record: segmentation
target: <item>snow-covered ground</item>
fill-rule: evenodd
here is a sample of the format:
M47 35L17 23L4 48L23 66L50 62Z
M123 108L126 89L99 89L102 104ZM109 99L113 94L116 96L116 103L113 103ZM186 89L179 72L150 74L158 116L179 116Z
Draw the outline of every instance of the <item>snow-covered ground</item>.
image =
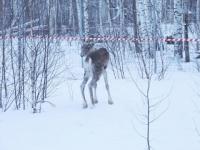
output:
M104 88L104 84L102 78L99 83L97 91L99 102L95 107L91 107L88 90L86 87L86 95L89 105L89 109L82 109L82 100L80 92L80 85L82 77L81 61L78 55L78 50L72 47L71 49L68 49L68 54L65 59L65 63L69 70L63 75L62 82L49 100L56 105L53 107L48 104L44 104L42 114L32 114L31 111L15 111L11 110L5 113L0 113L0 150L90 150L146 150L146 142L144 138L146 129L144 124L140 122L145 120L145 116L146 111L144 103L145 101L139 92L134 83L128 75L125 80L114 79L111 69L108 70L110 87L114 105L108 105L106 92ZM198 95L200 82L200 74L192 70L191 65L186 67L181 71L177 71L175 68L168 71L166 78L160 81L153 81L151 91L152 103L164 99L162 103L156 107L156 110L152 112L151 117L154 118L161 114L163 115L157 119L151 124L150 133L152 146L153 150L200 150L200 137L197 133L196 128L200 128L200 99ZM146 82L132 74L136 81L141 88L145 87ZM162 114L163 110L166 113Z

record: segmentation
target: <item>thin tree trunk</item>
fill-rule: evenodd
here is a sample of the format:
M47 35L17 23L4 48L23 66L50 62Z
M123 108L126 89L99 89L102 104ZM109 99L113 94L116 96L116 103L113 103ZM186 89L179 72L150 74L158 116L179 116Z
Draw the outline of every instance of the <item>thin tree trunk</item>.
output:
M84 0L83 7L84 5L84 34L85 36L89 36L90 32L89 25L89 13L88 15L89 11L88 13L89 6L88 8L89 0Z
M182 39L182 32L183 34L182 27L182 5L181 0L175 0L174 5L174 16L175 21L174 26L175 24L174 38L177 39ZM182 50L183 52L183 42L181 41L176 41L174 46L175 50L174 48L174 54L177 58L178 56L178 59L183 57Z
M79 34L81 37L82 39L83 35L84 26L83 21L83 0L76 0L77 8L78 20L79 30Z
M134 38L137 39L138 39L138 24L137 9L137 5L136 0L133 0L133 6L132 4L133 10L133 26L134 34ZM139 44L140 43L136 40L135 40L134 45L135 43L135 47L136 53L137 53L141 52Z
M188 39L189 35L188 37L188 29L189 23L188 20L189 22L188 18L189 20L188 13L185 13L184 16L184 39ZM189 42L188 41L184 41L184 45L185 57L185 62L190 62L190 58L189 47Z
M196 9L197 7L196 13L196 17L197 23L200 23L200 0L197 0L197 5Z
M5 0L2 1L3 7L3 11L2 9L3 14L2 25L2 55L1 70L1 81L0 85L1 83L0 88L0 108L4 107L3 106L3 98L7 99L8 93L7 89L6 74L6 49L5 40L6 30L5 26L6 22L5 5Z

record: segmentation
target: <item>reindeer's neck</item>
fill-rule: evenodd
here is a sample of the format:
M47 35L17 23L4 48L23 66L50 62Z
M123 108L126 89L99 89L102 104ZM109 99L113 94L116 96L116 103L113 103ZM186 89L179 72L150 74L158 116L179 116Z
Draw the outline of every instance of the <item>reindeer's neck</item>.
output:
M95 51L97 51L97 49L93 47L92 47L88 53L87 56L94 52Z

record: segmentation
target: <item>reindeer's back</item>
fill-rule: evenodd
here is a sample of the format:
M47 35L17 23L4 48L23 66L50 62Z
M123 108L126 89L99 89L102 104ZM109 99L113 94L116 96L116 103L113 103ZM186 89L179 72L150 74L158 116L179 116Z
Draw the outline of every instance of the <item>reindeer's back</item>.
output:
M106 69L109 59L109 54L108 52L105 48L101 48L99 49L95 51L94 51L87 56L90 58L91 58L93 64L97 67L103 68Z

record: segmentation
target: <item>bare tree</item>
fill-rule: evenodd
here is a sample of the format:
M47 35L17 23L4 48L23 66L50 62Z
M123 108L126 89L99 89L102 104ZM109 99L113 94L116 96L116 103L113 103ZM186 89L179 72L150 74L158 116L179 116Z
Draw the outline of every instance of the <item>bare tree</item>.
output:
M0 82L1 80L0 85L0 108L3 108L3 101L4 97L6 100L8 96L7 90L7 86L6 75L7 74L6 67L6 46L5 44L6 40L5 42L6 30L5 28L6 24L6 10L5 12L6 4L5 6L6 2L7 1L3 0L2 3L3 10L1 11L3 12L2 19L2 31L1 29L2 33L2 54L1 52L2 57L0 58L2 58L1 63L1 77Z
M176 39L182 39L183 32L182 29L183 25L182 22L183 24L182 13L182 5L181 0L175 0L174 5L174 23L175 27L174 36ZM180 41L176 41L174 46L175 50L174 49L174 54L177 58L178 59L182 58L183 56L182 48L183 50L183 44L181 40Z

